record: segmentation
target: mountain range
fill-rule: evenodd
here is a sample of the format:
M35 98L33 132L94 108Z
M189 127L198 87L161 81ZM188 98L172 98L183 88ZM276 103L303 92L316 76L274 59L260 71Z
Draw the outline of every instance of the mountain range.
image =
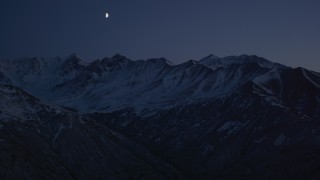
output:
M181 64L175 64L164 58L141 60L131 60L124 56L118 54L112 57L88 62L74 54L65 58L23 58L12 60L0 60L0 179L7 179L316 179L320 177L320 73L301 68L291 68L254 55L229 56L222 58L210 55L200 60L191 60Z

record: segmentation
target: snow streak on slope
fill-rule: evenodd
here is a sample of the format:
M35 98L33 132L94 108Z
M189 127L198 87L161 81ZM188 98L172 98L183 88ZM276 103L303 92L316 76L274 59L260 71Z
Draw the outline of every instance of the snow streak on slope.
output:
M320 89L320 85L319 80L320 82L319 74L317 75L318 74L305 70L307 69L302 69L302 71L306 79L307 79L315 86ZM310 75L312 76L316 76L317 78L318 79L314 80L310 77ZM315 81L318 80L318 82Z

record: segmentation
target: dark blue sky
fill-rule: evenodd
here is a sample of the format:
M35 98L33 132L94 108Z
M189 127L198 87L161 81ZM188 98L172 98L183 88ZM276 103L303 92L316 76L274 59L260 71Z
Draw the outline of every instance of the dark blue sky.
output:
M315 0L0 0L0 58L14 58L28 56L65 56L74 52L89 60L113 55L118 52L132 59L142 59L154 57L165 57L177 63L192 59L199 59L211 53L220 56L248 54L255 54L280 63L291 66L301 66L320 71L320 0ZM105 12L109 12L111 18L105 19Z

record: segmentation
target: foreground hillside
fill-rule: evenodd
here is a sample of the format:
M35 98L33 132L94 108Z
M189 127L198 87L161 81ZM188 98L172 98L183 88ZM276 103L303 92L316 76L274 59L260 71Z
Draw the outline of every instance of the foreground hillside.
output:
M167 179L180 177L179 173L163 161L155 157L144 147L133 143L121 135L90 119L81 116L76 113L60 107L44 104L39 100L17 88L12 86L0 86L0 105L1 109L0 116L0 179L99 179L142 179L140 178L153 179L160 178Z

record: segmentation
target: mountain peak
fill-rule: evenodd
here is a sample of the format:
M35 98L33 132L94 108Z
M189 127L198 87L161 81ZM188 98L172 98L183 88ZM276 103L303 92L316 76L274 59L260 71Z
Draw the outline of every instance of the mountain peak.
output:
M221 58L213 54L209 54L209 55L202 59L209 59L207 58L213 59L217 59Z
M70 72L74 70L84 69L83 68L88 64L82 60L77 54L74 53L70 55L65 61L63 65L64 72Z
M209 55L199 60L199 62L204 62L208 61L217 60L221 58L213 54L209 54Z
M117 60L121 60L128 59L127 57L122 55L118 53L114 55L111 59Z
M75 53L73 53L66 58L66 63L78 63L82 61L84 61Z
M72 62L75 63L83 62L84 61L78 54L74 53L70 54L72 55L67 56L66 61Z
M162 57L163 58L155 58L147 59L147 62L156 63L166 64L172 66L174 65L174 63Z

